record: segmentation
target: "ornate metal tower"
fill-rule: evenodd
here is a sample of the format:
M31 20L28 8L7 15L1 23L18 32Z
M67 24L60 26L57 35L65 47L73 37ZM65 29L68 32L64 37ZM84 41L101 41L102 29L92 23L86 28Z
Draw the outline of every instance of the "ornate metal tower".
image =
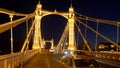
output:
M69 20L68 18L69 26L69 44L68 49L71 50L75 50L76 49L75 44L75 39L74 34L75 36L74 31L74 20L75 22L74 15L74 7L73 9L72 4L69 9Z
M31 48L36 49L37 49L41 48L42 44L42 40L41 29L41 20L42 16L41 14L42 8L42 4L41 6L40 1L37 5L37 7L35 13L36 14L34 22L35 24L35 29L34 36L33 47Z

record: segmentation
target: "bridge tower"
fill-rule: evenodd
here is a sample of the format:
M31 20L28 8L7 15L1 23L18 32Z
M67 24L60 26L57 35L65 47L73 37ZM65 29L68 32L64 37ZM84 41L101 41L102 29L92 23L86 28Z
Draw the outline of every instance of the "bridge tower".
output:
M41 48L42 44L43 46L42 41L41 28L41 20L42 16L41 14L42 8L42 4L41 6L40 1L37 5L35 13L36 14L35 17L34 24L35 22L35 27L34 36L33 47L31 48L36 49L37 49Z
M69 24L69 44L68 49L71 50L76 50L75 43L75 38L74 35L75 37L74 30L74 20L75 22L74 15L74 7L73 9L72 4L69 9L69 16L68 20Z
M49 42L51 42L51 48L49 49L54 49L54 40L53 39Z

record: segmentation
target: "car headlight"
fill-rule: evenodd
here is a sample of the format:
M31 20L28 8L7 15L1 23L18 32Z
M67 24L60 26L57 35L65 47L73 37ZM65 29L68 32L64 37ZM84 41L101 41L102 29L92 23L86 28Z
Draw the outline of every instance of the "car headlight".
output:
M69 53L66 51L63 53L67 55Z
M73 51L71 51L70 54L73 54Z

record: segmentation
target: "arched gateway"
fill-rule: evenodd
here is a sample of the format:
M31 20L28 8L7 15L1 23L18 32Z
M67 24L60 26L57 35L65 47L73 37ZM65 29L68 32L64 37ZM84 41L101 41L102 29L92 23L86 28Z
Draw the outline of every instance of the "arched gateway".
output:
M68 49L73 50L77 49L76 48L75 45L74 30L74 20L75 22L74 15L74 10L72 6L69 8L69 12L60 12L54 11L54 12L43 10L42 11L42 6L39 2L39 5L38 3L35 11L35 19L33 23L35 23L35 31L34 38L33 47L31 48L36 49L43 48L44 47L42 38L41 29L41 18L47 15L55 14L58 15L65 17L68 21L69 27L69 31L68 29L69 33L69 38ZM59 43L58 46L60 45Z

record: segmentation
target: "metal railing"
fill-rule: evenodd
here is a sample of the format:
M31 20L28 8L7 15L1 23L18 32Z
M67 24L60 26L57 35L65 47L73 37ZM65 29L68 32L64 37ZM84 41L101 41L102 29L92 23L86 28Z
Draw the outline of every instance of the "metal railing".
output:
M97 58L105 59L115 61L120 61L120 52L103 52L93 51L89 52L91 51L86 51L80 50L81 53L85 55L86 55Z
M11 54L3 55L0 56L0 68L14 68L19 67L25 64L26 63L40 51L38 50L27 50L29 51L15 53Z

